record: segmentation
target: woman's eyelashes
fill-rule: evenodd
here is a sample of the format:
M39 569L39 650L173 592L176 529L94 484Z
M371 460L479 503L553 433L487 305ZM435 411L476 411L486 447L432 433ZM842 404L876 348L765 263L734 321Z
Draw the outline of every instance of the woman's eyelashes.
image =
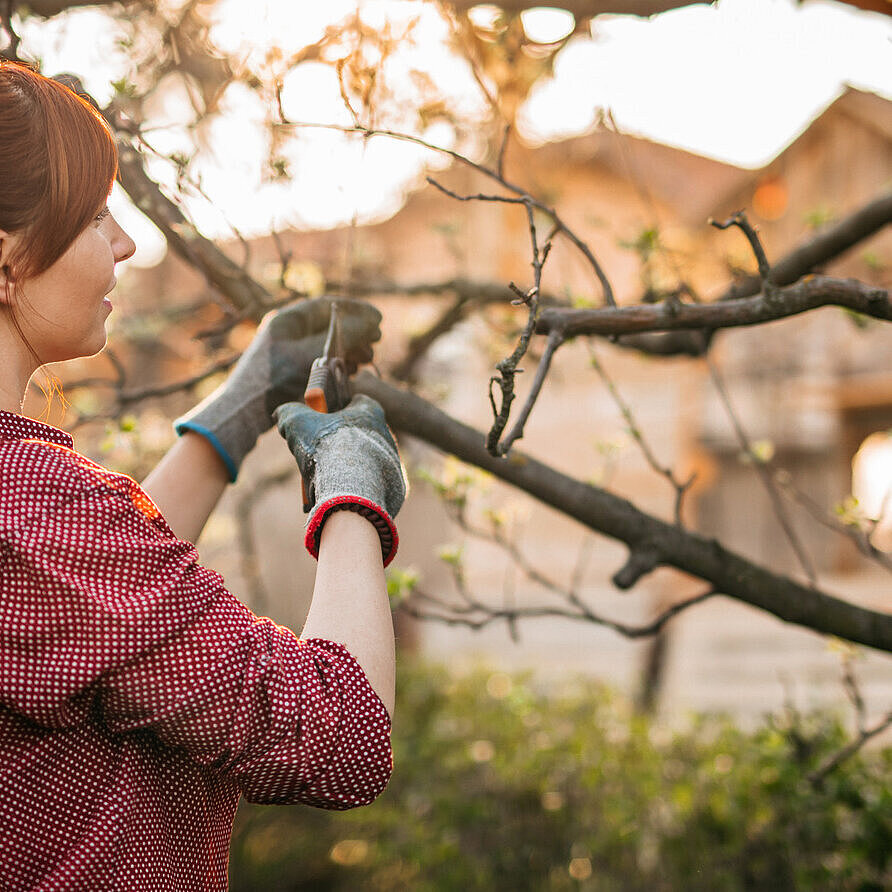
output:
M105 206L100 212L94 219L94 222L100 223L110 215L110 210L108 206Z

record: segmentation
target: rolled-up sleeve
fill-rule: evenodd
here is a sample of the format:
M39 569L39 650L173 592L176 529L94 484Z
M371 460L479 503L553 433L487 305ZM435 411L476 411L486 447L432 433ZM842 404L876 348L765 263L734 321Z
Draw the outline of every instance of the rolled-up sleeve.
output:
M46 467L27 491L3 492L0 516L18 519L0 528L0 695L8 706L47 727L68 727L95 715L114 734L151 731L164 746L185 750L196 763L234 779L245 797L254 802L307 804L336 810L370 803L386 785L391 771L390 718L357 662L341 644L317 639L304 640L266 618L257 617L225 588L221 576L201 566L193 545L177 539L135 481L111 473L60 447L22 443L16 447L37 451L27 461Z

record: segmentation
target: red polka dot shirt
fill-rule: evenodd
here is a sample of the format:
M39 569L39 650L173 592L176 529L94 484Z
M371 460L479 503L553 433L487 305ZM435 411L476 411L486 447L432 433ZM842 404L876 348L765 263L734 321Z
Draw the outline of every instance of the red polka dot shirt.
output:
M109 471L74 452L68 434L14 414L0 412L0 890L203 892L226 890L230 832L239 795L260 803L299 803L340 810L371 802L386 785L391 770L390 717L357 663L342 645L318 639L304 641L268 619L255 616L226 589L220 576L200 565L194 546L176 538L149 498L132 479Z

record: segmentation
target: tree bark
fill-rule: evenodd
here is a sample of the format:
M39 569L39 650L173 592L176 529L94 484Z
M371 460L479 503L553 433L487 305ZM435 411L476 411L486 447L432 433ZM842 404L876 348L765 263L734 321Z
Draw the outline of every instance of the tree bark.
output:
M579 310L551 308L542 311L536 327L537 334L546 334L556 329L566 337L584 335L627 335L632 333L687 330L713 330L762 324L830 305L840 306L868 316L892 322L892 303L886 290L867 285L856 280L814 276L806 278L772 294L705 304L682 304L666 301L656 304L641 304L624 307Z

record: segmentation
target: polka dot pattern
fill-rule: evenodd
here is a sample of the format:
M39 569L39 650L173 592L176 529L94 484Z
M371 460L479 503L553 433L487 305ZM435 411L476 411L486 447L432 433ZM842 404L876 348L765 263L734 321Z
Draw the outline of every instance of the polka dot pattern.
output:
M200 565L194 546L176 538L150 499L131 478L112 473L75 452L67 433L11 413L0 412L0 890L219 892L226 889L229 840L239 795L259 803L303 803L327 809L346 809L371 802L387 784L392 766L389 716L357 663L341 644L320 639L300 640L289 630L254 614L227 591L220 576Z

